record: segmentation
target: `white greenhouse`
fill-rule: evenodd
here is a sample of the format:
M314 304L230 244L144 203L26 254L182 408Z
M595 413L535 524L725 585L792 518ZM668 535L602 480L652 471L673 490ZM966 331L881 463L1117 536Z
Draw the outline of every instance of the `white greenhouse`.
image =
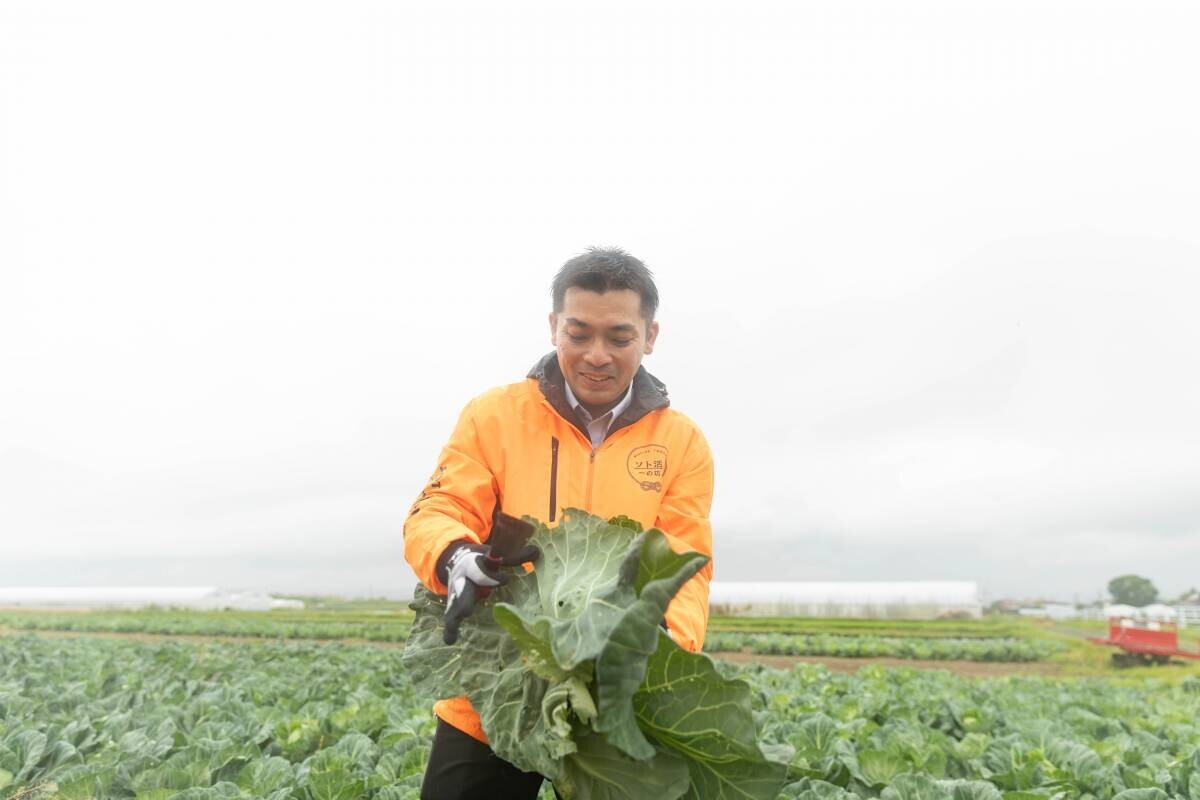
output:
M710 609L713 614L763 616L846 617L894 619L928 619L947 616L982 616L982 608L977 583L967 581L873 582L732 582L714 581L710 588Z
M109 608L132 609L154 606L200 610L269 610L279 608L303 608L302 601L278 599L261 592L230 592L211 587L0 587L0 608L7 607L49 609L86 609Z
M1139 608L1139 616L1149 620L1174 622L1178 620L1179 615L1175 608L1162 604L1153 604Z

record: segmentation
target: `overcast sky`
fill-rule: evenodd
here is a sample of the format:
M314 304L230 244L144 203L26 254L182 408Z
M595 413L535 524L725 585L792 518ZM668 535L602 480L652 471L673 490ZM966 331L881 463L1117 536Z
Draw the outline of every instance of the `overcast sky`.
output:
M518 380L548 350L549 281L562 262L591 244L624 246L654 270L661 294L659 345L643 363L706 433L716 456L715 567L717 580L977 580L986 595L1094 599L1117 573L1146 574L1168 596L1200 583L1200 116L1195 98L1200 12L1193 3L1020 2L543 3L38 2L0 7L0 585L154 584L406 596L415 580L402 558L401 525L465 402L490 387Z

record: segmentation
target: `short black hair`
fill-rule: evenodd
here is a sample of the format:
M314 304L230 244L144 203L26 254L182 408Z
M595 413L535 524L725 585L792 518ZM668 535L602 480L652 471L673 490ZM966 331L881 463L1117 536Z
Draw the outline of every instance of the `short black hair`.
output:
M647 324L653 321L659 302L658 292L653 280L653 275L643 262L619 248L607 248L589 247L586 252L572 258L565 263L554 278L551 289L554 313L562 312L566 290L573 287L601 293L611 290L629 289L640 295L640 311Z

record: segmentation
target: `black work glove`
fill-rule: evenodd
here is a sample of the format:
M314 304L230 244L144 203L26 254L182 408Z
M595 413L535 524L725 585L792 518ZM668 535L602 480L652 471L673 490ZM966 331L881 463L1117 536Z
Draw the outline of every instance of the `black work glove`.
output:
M450 545L438 560L438 573L448 588L443 637L445 644L452 644L457 641L460 622L473 611L476 600L486 598L494 587L507 583L509 576L500 572L501 567L518 566L535 560L540 557L540 549L534 545L526 545L515 554L503 557L493 556L489 545L481 545L466 541L460 541Z

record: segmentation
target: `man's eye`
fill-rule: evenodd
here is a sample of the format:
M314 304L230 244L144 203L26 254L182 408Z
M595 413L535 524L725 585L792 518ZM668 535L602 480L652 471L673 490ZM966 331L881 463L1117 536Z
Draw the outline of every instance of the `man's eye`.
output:
M574 342L581 343L586 340L587 336L580 336L572 335L568 334L569 338Z
M628 346L632 340L628 339L624 340L612 340L615 345L622 347Z

